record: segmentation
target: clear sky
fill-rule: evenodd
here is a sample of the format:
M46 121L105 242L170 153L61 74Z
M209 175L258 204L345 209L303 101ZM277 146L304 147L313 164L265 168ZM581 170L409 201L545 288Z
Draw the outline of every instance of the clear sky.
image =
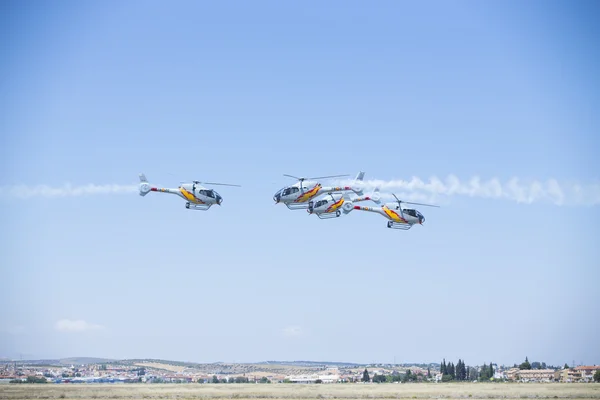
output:
M0 357L40 358L82 356L240 362L268 360L318 360L364 362L434 362L463 359L469 364L521 362L524 358L551 363L600 364L598 305L600 301L600 209L600 48L599 3L592 1L378 1L281 2L277 1L62 1L1 2L0 7L0 268ZM406 232L388 229L380 215L357 212L329 221L273 204L273 193L294 181L281 175L356 174L360 169L406 198L419 198L405 181L438 179L467 190L473 177L499 183L492 195L479 188L470 195L433 186L420 190L443 207L418 207L428 221ZM182 198L154 193L144 197L128 189L141 171L154 183L168 188L193 179L239 184L242 188L216 187L225 203L206 212L186 211ZM513 180L536 196L519 195Z

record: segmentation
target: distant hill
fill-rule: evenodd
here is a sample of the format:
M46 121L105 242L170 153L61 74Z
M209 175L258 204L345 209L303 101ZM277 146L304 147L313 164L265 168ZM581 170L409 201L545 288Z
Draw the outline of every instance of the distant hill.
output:
M373 364L356 363L346 362L322 361L299 360L291 361L280 361L272 360L256 362L239 363L221 362L204 363L158 359L146 358L148 359L112 359L92 357L70 357L58 359L20 360L0 359L0 364L16 362L20 364L37 365L70 366L86 365L91 364L116 363L130 365L136 365L140 363L151 363L190 368L221 370L226 369L255 369L263 366L272 369L278 366L282 368L300 368L317 369L330 366L337 366L343 368L362 368ZM418 366L426 368L429 366L438 367L440 363L403 363L398 365L403 367ZM382 363L376 363L376 365L385 365Z
M118 361L114 359L98 358L92 357L73 357L71 358L64 358L59 360L61 364L66 365L74 365L89 364L93 364L108 363Z
M266 364L282 365L301 366L315 367L318 366L326 366L328 365L333 366L356 367L366 364L354 363L343 362L321 361L300 361L302 360L294 361L279 361L269 360L271 361L266 361L255 363L259 365Z
M16 362L20 364L37 365L44 365L63 366L78 365L97 364L114 362L118 360L110 359L99 358L89 357L69 357L71 358L55 359L24 360L15 360L1 359L0 362L3 363L9 363Z

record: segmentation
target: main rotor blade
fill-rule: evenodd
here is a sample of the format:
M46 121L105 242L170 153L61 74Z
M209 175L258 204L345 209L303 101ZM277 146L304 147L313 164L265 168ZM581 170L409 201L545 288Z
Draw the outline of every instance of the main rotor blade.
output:
M347 177L351 175L346 174L344 175L335 175L331 176L313 177L308 179L323 179L330 178L343 177Z
M420 205L434 207L439 207L437 208L441 207L437 205L426 204L422 203L408 202L403 201L398 199L396 195L393 192L392 194L396 199L398 203L412 204L416 205Z
M287 174L283 174L283 176L290 177L298 180L302 180L305 178L301 178Z
M198 183L211 185L215 185L228 186L241 187L241 185L233 184L218 183L210 182L198 182Z
M421 203L409 202L404 202L402 203L409 204L420 205L424 206L437 207L439 208L441 206L437 205L434 205Z

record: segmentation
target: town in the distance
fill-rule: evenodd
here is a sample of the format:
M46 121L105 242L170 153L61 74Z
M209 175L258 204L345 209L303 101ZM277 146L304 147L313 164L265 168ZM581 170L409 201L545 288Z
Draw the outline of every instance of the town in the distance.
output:
M465 381L474 382L578 382L585 383L600 382L600 365L575 365L551 366L543 362L531 361L526 357L524 361L509 366L492 363L476 366L468 366L464 360L452 361L443 359L441 363L417 364L362 364L327 362L295 361L291 362L273 361L254 363L211 363L207 364L149 359L114 360L91 358L73 358L54 360L0 360L0 383L53 383L58 384L79 383L182 383L219 384L254 383L258 384L279 383L329 384L340 383L409 383Z

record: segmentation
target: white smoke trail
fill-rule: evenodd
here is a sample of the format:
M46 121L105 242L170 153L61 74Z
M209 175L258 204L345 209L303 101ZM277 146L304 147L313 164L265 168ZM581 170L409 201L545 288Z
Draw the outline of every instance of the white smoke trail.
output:
M137 185L127 185L109 184L101 185L91 184L76 186L68 184L58 187L53 187L45 185L36 185L32 186L24 185L20 185L9 187L0 187L0 197L11 197L25 199L35 197L53 198L62 197L71 197L86 196L103 194L111 194L134 193L138 191Z
M537 202L549 202L556 205L585 205L589 206L600 205L600 184L560 184L556 179L551 179L545 182L535 181L523 182L517 178L513 178L503 184L496 178L485 181L476 176L462 183L455 175L450 175L443 181L437 177L433 177L426 181L414 176L409 180L367 180L363 182L366 191L372 190L376 187L380 188L383 200L393 199L391 192L395 193L401 200L420 202L436 202L444 197L461 196L495 199L505 199L519 203L530 204ZM101 185L91 184L76 186L67 184L57 187L53 187L46 185L21 185L5 187L0 187L0 197L8 197L24 199L37 197L52 198L134 193L138 191L137 185L133 184L128 185L110 184ZM339 181L339 185L352 185L352 180Z
M409 180L364 180L364 186L367 191L379 187L385 199L392 198L391 192L395 193L400 199L410 201L434 201L446 196L462 196L493 199L503 199L525 204L530 204L538 202L549 202L556 205L583 205L587 206L600 205L600 184L594 183L585 185L579 184L560 184L556 179L550 179L544 182L536 181L523 181L518 178L513 178L504 183L495 178L485 181L476 176L467 181L463 182L454 175L450 175L443 181L435 176L426 181L414 176ZM352 180L346 180L340 184L347 185L353 184Z

